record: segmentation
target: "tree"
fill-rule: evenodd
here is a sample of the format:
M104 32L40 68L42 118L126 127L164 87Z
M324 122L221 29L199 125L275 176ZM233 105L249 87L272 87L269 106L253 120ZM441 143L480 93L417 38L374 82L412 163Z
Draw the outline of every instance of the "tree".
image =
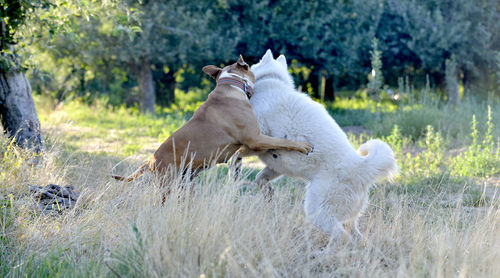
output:
M344 85L359 85L360 80L367 80L363 77L369 70L369 61L365 60L366 54L370 49L381 12L380 1L363 0L343 1L332 0L316 1L282 0L281 1L259 2L261 7L244 6L243 12L252 16L241 21L240 25L255 24L255 32L244 32L248 34L254 34L259 40L248 40L241 42L249 52L260 57L267 47L286 55L289 60L295 59L313 70L306 82L311 84L317 94L322 87L326 89L325 96L333 99L333 91L340 81L344 81ZM253 31L250 27L245 28ZM302 84L304 88L307 84Z
M218 36L216 25L210 25L212 15L209 1L198 1L194 2L177 0L173 1L161 0L163 1L126 1L126 9L134 14L128 21L115 21L114 31L109 34L101 34L106 47L110 48L120 62L127 64L136 76L141 97L140 104L142 110L153 113L155 101L155 92L152 65L163 70L163 66L169 69L165 73L164 80L174 81L173 74L180 68L188 64L198 64L201 60L214 59L213 50L222 44L224 37ZM221 49L227 49L227 45Z
M398 76L411 75L424 77L429 74L434 84L444 89L445 85L445 61L455 54L457 65L457 75L463 75L466 86L473 81L484 78L488 79L494 66L492 57L495 49L495 42L499 37L496 31L500 26L500 11L498 1L492 0L469 1L465 0L415 0L409 1L385 0L382 18L377 28L377 37L381 41L380 47L384 54L383 61L385 69L389 71L393 83ZM489 83L486 81L478 83Z
M129 32L133 35L132 25L127 23L134 14L130 14L122 2L112 0L108 1L50 0L55 3L49 10L39 11L35 19L27 22L26 27L30 33L36 34L35 40L24 49L31 57L30 61L33 65L28 73L36 91L54 98L58 101L75 97L90 101L97 95L107 95L112 103L116 104L121 103L134 83L129 80L129 68L118 61L112 48L108 47L110 32ZM47 19L50 25L47 29Z
M41 65L31 73L36 81L36 87L48 92L59 100L74 96L94 97L98 95L107 95L110 103L119 104L125 100L128 104L138 102L141 110L153 112L155 103L166 106L175 100L174 92L176 84L175 73L181 70L197 77L185 82L188 88L194 84L198 86L203 75L200 68L208 63L220 62L235 56L236 40L220 27L221 23L214 19L212 1L200 1L193 3L182 1L120 1L106 6L86 1L86 9L90 9L89 16L66 16L70 30L51 34L42 29L38 32L43 38L37 39L32 52L43 53L45 61L41 61L34 57ZM69 12L60 4L51 14L65 14ZM50 56L50 63L46 62L46 56Z
M48 4L44 1L12 0L0 1L0 35L0 115L2 124L6 132L14 138L16 144L22 147L34 148L37 153L44 149L44 144L41 133L40 126L33 99L31 87L24 74L24 69L15 50L15 45L19 45L17 34L20 29L28 17L28 13L39 7Z

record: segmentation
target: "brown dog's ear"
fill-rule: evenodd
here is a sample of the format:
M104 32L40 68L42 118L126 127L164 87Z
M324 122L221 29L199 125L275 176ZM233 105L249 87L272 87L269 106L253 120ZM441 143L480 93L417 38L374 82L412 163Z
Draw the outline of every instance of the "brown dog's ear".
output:
M246 70L250 69L249 68L249 65L245 62L242 55L240 53L240 56L238 60L237 61L237 65L245 69Z
M213 65L209 65L202 68L203 73L204 72L208 75L215 79L216 79L218 75L222 70L222 69Z

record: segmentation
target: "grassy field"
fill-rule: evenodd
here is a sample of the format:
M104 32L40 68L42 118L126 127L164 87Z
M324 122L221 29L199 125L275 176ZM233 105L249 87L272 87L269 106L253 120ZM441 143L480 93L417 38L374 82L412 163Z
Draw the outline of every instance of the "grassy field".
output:
M0 277L222 277L497 277L500 272L500 145L500 101L491 99L487 101L466 99L457 107L446 105L433 93L423 92L419 98L409 97L397 103L388 100L378 104L368 99L342 99L326 106L340 125L347 128L352 143L356 146L372 137L382 138L394 148L401 171L393 182L381 183L371 189L369 207L360 222L360 229L365 236L365 241L324 247L328 238L305 221L303 209L304 182L290 178L282 178L274 182L275 194L272 202L267 202L261 193L242 190L246 180L253 179L261 165L255 157L245 161L246 176L235 182L228 178L226 166L222 165L205 172L187 186L195 187L195 194L187 196L187 190L170 195L164 206L160 206L160 193L149 175L127 184L110 180L110 173L129 173L149 156L164 139L187 120L196 106L183 106L161 112L160 116L141 115L132 109L106 107L100 100L90 106L74 101L57 106L45 99L36 99L48 150L39 164L33 166L30 152L16 148L4 135L0 139ZM50 183L74 186L81 195L75 208L59 215L41 215L35 211L28 189L28 185L45 185Z

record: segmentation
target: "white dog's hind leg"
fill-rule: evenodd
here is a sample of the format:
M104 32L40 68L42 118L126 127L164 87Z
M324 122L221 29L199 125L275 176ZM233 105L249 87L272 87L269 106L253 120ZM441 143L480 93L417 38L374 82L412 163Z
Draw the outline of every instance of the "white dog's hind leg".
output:
M364 238L363 234L359 231L358 224L358 220L356 217L355 219L344 223L344 227L349 234L352 235L353 240L363 241L364 239Z
M362 192L356 192L350 185L340 182L333 177L327 174L318 174L306 188L305 205L305 210L307 218L325 232L338 240L343 237L347 237L350 241L354 237L362 236L357 227L357 217L364 206L366 201L366 194ZM344 223L349 228L348 232L344 227Z
M326 199L329 194L324 180L314 179L311 183L307 185L304 205L305 209L306 218L332 237L337 239L343 236L349 236L342 224L331 211L329 207L329 203Z

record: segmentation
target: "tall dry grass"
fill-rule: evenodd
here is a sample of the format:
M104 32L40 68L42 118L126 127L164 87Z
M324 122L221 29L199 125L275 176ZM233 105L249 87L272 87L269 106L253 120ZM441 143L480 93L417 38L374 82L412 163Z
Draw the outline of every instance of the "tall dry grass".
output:
M360 228L366 237L363 241L328 245L328 238L305 220L303 211L304 183L289 178L278 182L273 199L268 203L261 193L243 190L245 178L235 182L216 168L207 171L193 182L176 180L192 190L173 190L162 207L160 201L161 191L155 185L149 174L131 183L111 181L109 175L119 159L107 156L94 156L76 153L62 156L63 151L54 146L37 166L30 164L29 153L17 149L3 153L1 181L2 206L1 213L2 248L0 269L3 276L72 277L100 276L119 277L378 277L496 277L500 272L500 213L497 201L489 202L480 207L468 207L463 204L461 196L455 196L455 203L442 203L447 196L430 193L424 196L392 190L398 184L382 184L372 190L369 208L361 219ZM75 185L81 196L75 209L57 216L35 214L26 186L32 184L54 183ZM139 162L127 161L117 170L130 173ZM469 181L463 180L461 186L466 187ZM3 139L3 150L9 144Z

